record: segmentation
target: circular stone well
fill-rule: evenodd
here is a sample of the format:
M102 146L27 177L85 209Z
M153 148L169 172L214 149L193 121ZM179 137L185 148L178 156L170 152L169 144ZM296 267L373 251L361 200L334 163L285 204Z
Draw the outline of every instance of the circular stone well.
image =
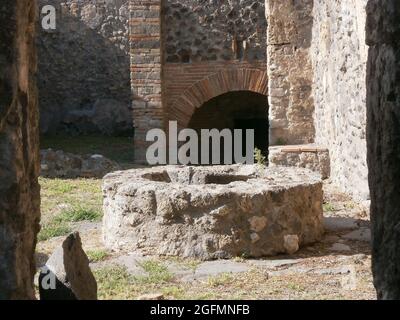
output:
M258 166L233 165L206 167L168 166L115 172L106 176L103 183L104 203L103 235L106 246L116 250L140 250L144 253L208 259L227 258L238 256L257 257L296 252L300 246L319 241L323 235L322 216L322 182L319 175L306 169L279 167L262 169Z

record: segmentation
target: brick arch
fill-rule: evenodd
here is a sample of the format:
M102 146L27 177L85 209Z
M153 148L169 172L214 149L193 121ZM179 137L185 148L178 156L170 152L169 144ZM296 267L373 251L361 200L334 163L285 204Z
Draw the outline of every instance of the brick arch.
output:
M264 70L245 68L231 70L223 70L210 75L195 83L188 88L176 99L171 104L168 108L168 115L170 120L176 120L181 128L187 127L193 114L197 108L199 108L205 103L213 98L223 94L234 91L250 91L261 94L268 95L268 81L267 72Z

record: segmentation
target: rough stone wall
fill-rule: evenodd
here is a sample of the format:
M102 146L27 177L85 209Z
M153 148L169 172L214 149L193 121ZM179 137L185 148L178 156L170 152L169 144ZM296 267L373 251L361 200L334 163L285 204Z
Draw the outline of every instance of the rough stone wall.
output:
M238 0L228 1L220 0L216 1L200 0L165 0L163 10L165 29L165 62L182 63L205 61L224 61L242 59L249 61L258 60L266 60L266 46L265 35L266 31L265 0Z
M368 6L367 35L367 42L370 46L368 61L367 84L367 130L368 152L369 180L371 191L371 220L373 228L373 240L372 263L375 285L379 299L400 299L400 275L399 271L400 259L399 245L400 241L400 208L399 204L400 194L400 168L399 164L400 154L400 26L400 7L397 0L370 0Z
M314 126L313 122L314 104L312 94L312 81L313 77L310 50L313 20L312 14L313 6L313 0L294 1L290 0L269 0L267 3L266 12L268 20L268 33L267 37L268 45L268 62L270 122L270 140L272 144L301 144L314 142Z
M366 88L365 84L367 53L367 47L365 43L365 24L366 18L365 7L368 0L349 0L335 1L315 0L313 13L314 17L312 52L314 75L315 125L316 129L316 144L329 148L331 161L331 176L334 182L358 199L365 200L369 198L369 193L367 180L366 147Z
M37 93L34 74L36 70L36 53L34 42L36 3L31 0L13 0L0 3L0 20L2 24L0 31L0 299L34 299L33 276L35 271L34 254L36 242L36 235L39 230L40 208L38 176L39 168L38 114Z
M42 29L39 24L38 44L39 66L38 84L41 115L41 131L47 133L64 131L81 133L102 132L103 128L92 119L99 113L103 112L97 105L105 101L111 102L117 113L129 118L126 123L132 124L131 117L127 116L127 111L131 106L129 43L129 0L39 0L39 8L46 4L54 5L57 11L56 30L47 31ZM108 112L111 118L113 112Z

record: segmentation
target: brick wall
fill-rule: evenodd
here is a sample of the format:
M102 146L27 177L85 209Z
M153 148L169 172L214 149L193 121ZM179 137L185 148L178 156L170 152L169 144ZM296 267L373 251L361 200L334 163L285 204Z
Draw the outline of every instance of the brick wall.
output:
M169 120L177 120L179 125L183 127L187 126L196 108L200 107L209 100L219 95L232 91L242 91L247 90L266 95L268 90L267 67L266 63L262 62L252 62L231 61L227 62L204 62L188 64L166 64L163 69L164 79L163 77L165 91L164 97Z
M163 128L164 115L161 98L161 29L160 0L130 0L130 31L131 53L131 82L133 98L132 102L135 133L135 160L138 162L144 162L146 149L147 145L145 141L145 137L148 129L153 128Z

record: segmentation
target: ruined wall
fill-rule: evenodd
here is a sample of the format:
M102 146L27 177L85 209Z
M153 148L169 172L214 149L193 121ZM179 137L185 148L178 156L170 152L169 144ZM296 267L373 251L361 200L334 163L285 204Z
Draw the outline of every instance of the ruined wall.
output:
M129 130L132 126L131 105L129 43L129 0L39 0L39 8L47 4L55 5L57 11L56 30L46 31L40 27L38 36L39 74L38 79L40 108L41 112L41 131L47 133L64 131L70 133L84 133L101 132L109 134L118 134Z
M195 109L217 95L236 90L250 90L266 94L267 88L265 53L265 43L266 23L263 0L244 1L197 1L153 0L149 1L131 0L130 36L131 42L131 80L133 96L133 112L135 132L135 157L137 162L145 162L146 143L145 138L148 129L166 127L167 120L178 120L181 126L187 126Z
M211 1L198 0L164 0L162 14L163 36L163 100L169 120L177 120L180 127L187 127L196 108L200 108L207 101L221 94L236 90L248 90L266 95L267 89L266 41L267 23L265 15L265 0L257 0Z
M268 72L269 82L270 132L272 144L297 144L310 143L314 141L314 125L313 121L314 105L312 94L312 81L313 77L310 50L313 20L312 14L313 8L313 0L294 1L290 0L267 0L266 12L268 20L268 33L267 37L268 45Z
M38 115L37 92L35 84L36 58L36 52L34 42L36 3L31 0L15 0L0 3L0 20L2 24L0 31L0 299L34 299L33 276L35 271L34 254L36 242L36 235L39 230L40 206L38 177L39 167Z
M165 31L165 62L184 62L182 63L205 61L223 61L241 59L249 61L266 59L266 46L265 35L266 31L265 0L218 1L194 0L165 0L163 8Z
M365 26L366 18L365 7L368 0L351 0L335 1L315 0L313 12L314 20L313 29L312 56L314 72L314 87L316 143L329 149L331 161L331 176L334 182L345 191L360 199L366 200L369 196L367 181L366 146L366 87L365 83L367 54L367 47L365 43Z
M399 205L400 191L400 169L399 165L400 153L400 25L400 7L397 0L370 0L368 5L367 42L370 46L368 61L367 84L367 129L368 151L369 181L371 189L371 219L373 231L372 265L375 285L379 299L400 299L400 275L399 271L400 257L399 247L400 237L399 225L400 221L400 209Z

